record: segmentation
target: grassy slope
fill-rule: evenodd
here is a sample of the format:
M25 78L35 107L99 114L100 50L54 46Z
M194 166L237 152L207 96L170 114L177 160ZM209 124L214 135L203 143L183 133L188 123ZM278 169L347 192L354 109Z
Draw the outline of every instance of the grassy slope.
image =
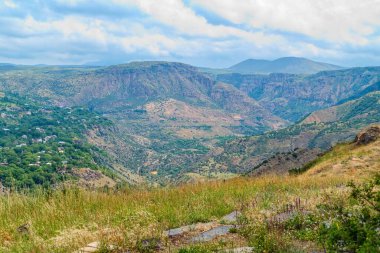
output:
M0 196L0 252L69 252L85 245L95 240L102 240L113 243L134 246L139 239L159 236L163 230L181 225L202 221L213 220L245 205L250 205L246 211L248 217L256 217L264 213L269 214L278 212L286 203L292 202L297 196L307 201L307 208L312 211L317 204L321 202L321 196L327 192L338 192L341 185L352 179L351 175L336 173L329 173L324 176L315 177L311 180L309 174L326 164L336 164L344 160L347 154L348 145L339 146L329 155L324 156L319 163L306 174L295 177L265 177L253 179L247 178L237 178L225 181L217 181L200 184L186 185L174 188L145 189L134 189L116 192L94 192L79 190L57 191L51 194L35 193L31 195L12 194L8 196ZM17 227L25 223L29 223L31 232L30 236L22 236L16 231ZM372 145L358 148L350 154L365 156ZM378 170L379 160L372 167ZM253 207L250 203L256 203Z
M296 197L306 202L306 210L315 210L316 206L323 201L325 194L335 194L341 198L345 198L343 185L351 180L360 181L379 171L380 140L367 145L341 144L317 160L308 172L298 176L279 177L269 176L257 178L236 178L228 180L191 184L170 188L142 189L127 189L114 192L99 192L74 189L47 193L37 192L27 195L20 194L0 195L0 252L69 252L97 239L110 243L127 245L131 247L136 246L136 242L144 238L159 237L164 230L182 225L205 221L213 220L237 209L242 209L246 216L254 220L263 214L269 215L281 211L285 204L293 202ZM17 233L17 227L29 222L31 234L27 236Z
M77 248L97 239L101 239L117 243L121 241L116 234L129 232L133 228L138 228L135 235L143 235L151 237L170 227L202 221L210 220L228 213L246 203L258 202L256 209L268 212L273 212L286 203L298 196L304 199L315 199L322 192L344 182L344 178L321 178L311 181L293 177L284 179L267 177L258 179L237 178L225 182L221 181L202 184L190 185L169 189L141 190L130 190L125 192L111 193L91 192L80 190L71 190L65 193L61 192L56 192L48 196L37 193L31 196L13 194L8 197L0 197L0 233L4 239L0 240L1 251L8 252L56 252L66 252ZM28 222L31 224L31 237L17 235L16 227ZM125 239L132 244L135 238L131 236Z
M263 177L254 179L242 178L182 186L174 188L163 188L147 190L141 189L126 190L114 193L91 192L82 190L71 190L64 192L57 191L50 195L39 193L27 196L15 194L0 198L0 233L3 238L0 242L3 251L22 252L36 251L45 252L52 250L65 252L84 245L89 242L101 239L118 243L134 244L136 239L135 235L156 236L165 229L195 222L212 220L244 205L255 202L256 206L247 211L253 215L263 213L273 213L277 211L285 204L290 202L297 197L308 201L308 208L312 209L321 201L320 196L328 191L332 192L340 190L336 187L353 179L360 180L379 170L379 148L380 140L368 145L362 146L352 146L355 144L344 144L336 146L332 151L322 156L308 172L297 177ZM18 226L27 222L31 224L32 233L30 237L19 236L15 230ZM124 240L126 235L132 231L133 235Z
M314 165L305 174L305 176L325 177L333 175L336 176L342 176L361 179L380 172L380 140L366 145L358 146L354 143L336 145L332 150L316 160Z

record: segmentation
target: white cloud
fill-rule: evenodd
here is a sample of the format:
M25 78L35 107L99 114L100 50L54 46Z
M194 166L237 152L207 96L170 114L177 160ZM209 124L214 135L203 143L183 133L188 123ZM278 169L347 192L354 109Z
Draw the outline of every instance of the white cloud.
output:
M380 0L291 0L209 0L205 1L201 0L192 0L192 3L203 7L236 24L245 24L255 28L279 30L303 34L317 39L329 41L364 45L369 42L367 36L376 31L380 25Z
M13 25L11 28L24 36L9 37L5 39L4 37L0 35L0 42L2 38L5 43L0 44L0 49L10 51L19 48L27 48L34 47L33 51L54 50L50 53L66 62L69 58L70 54L70 50L65 53L57 53L59 47L74 48L81 46L77 50L82 52L91 51L95 48L99 53L120 49L125 55L136 53L146 52L154 57L161 56L169 56L175 54L183 56L189 56L199 51L202 46L198 41L192 40L187 40L179 36L170 37L160 33L155 28L149 29L138 23L121 20L117 23L109 21L92 18L73 16L66 16L61 19L40 21L31 16L21 19L13 19L10 21ZM84 58L81 62L89 61L84 54ZM43 45L48 43L50 45Z
M122 4L136 5L138 7L145 13L162 23L176 29L178 33L186 35L197 36L205 36L211 38L216 38L237 37L242 38L258 45L263 45L276 43L282 40L282 36L270 34L265 34L262 32L249 32L233 27L221 25L213 25L207 22L206 18L198 15L190 8L184 5L184 3L180 0L163 0L159 1L153 0L113 0L115 3Z
M11 8L13 9L19 7L11 0L4 0L4 2L3 2L6 7Z
M345 59L355 59L356 54L364 62L366 58L373 62L378 62L380 23L380 0L333 0L214 0L191 0L185 4L183 0L95 0L61 0L41 1L3 0L0 10L0 59L19 59L24 58L26 62L64 64L80 63L115 58L115 62L143 59L156 59L182 61L194 64L223 67L247 58L273 58L292 55L312 58L318 60L338 59L335 63L345 65ZM200 12L198 8L203 8L223 18L212 22L207 19L213 17L207 11Z

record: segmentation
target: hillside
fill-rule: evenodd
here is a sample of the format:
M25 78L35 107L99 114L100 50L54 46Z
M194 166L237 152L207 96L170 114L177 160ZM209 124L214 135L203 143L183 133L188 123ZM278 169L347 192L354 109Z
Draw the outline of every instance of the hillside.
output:
M333 149L314 161L305 168L306 171L303 175L310 177L324 177L333 175L336 176L342 176L360 179L368 178L380 172L380 125L374 125L369 127L358 133L354 141L350 143L337 145Z
M158 62L135 62L130 64L91 69L80 68L76 69L65 68L43 67L37 69L33 68L27 70L9 71L0 74L1 85L3 90L26 94L42 100L48 100L60 106L71 106L75 105L86 106L93 110L126 118L139 116L147 110L146 106L150 103L158 103L172 99L185 103L194 108L205 111L212 110L217 111L221 114L227 114L233 119L236 113L246 117L246 113L255 114L259 109L261 117L265 117L268 121L262 122L250 116L247 125L258 125L257 130L270 129L274 126L285 124L285 121L274 116L251 99L251 104L256 106L235 108L231 110L226 109L221 106L219 101L214 100L216 82L207 75L200 72L194 67L180 63ZM233 98L237 96L243 96L233 86L226 84L222 87L218 86L218 91L223 90L223 94ZM233 121L227 125L244 125L243 121ZM185 115L190 121L187 125L192 126L191 115Z
M340 251L348 247L366 252L375 252L380 243L376 232L378 217L378 194L379 178L372 175L379 172L379 140L372 137L380 135L380 128L375 126L360 133L354 143L338 145L315 161L307 172L293 176L270 176L256 178L246 177L160 188L120 188L110 192L67 188L46 193L39 191L27 195L15 193L0 196L0 251L5 252L73 252L81 249L111 252L123 252L127 250L134 252L194 252L237 251L250 252L254 249L259 252L318 252L326 249L330 252ZM361 234L361 239L357 240L356 234Z
M231 85L218 83L210 77L200 72L194 67L179 63L157 62L136 62L128 64L105 67L56 67L50 66L32 67L0 72L0 89L32 98L43 104L51 103L58 106L82 106L103 115L114 123L114 127L95 129L87 134L89 142L106 151L112 161L108 161L110 166L123 173L132 173L155 180L172 177L185 170L193 163L199 160L212 146L214 137L236 135L257 134L267 130L280 128L288 124L285 120L273 115L254 100Z
M318 62L303 58L291 57L284 57L271 61L267 60L249 59L241 62L228 68L228 70L235 73L248 74L263 74L278 73L301 74L314 74L321 71L325 71L342 69L342 67L326 63Z
M380 92L372 92L356 100L350 101L335 107L316 112L301 122L280 130L269 132L258 136L238 138L221 142L219 148L218 154L210 157L206 160L197 165L205 172L212 171L228 171L238 173L245 173L260 165L278 153L285 153L291 156L298 154L294 150L313 149L317 149L326 150L333 146L337 143L352 140L355 136L358 130L372 123L379 123L380 107ZM296 166L293 159L289 159L290 165ZM314 115L323 115L324 120L315 120L322 118ZM331 111L338 112L331 116ZM306 159L313 159L317 154ZM274 159L279 159L276 155ZM297 156L297 160L302 158ZM298 163L299 166L303 165ZM286 159L286 157L280 159Z
M290 171L303 167L307 164L313 161L319 157L322 153L321 149L317 148L310 149L306 148L305 149L295 148L293 151L276 153L276 154L260 163L253 168L248 170L249 171L245 174L254 177L264 175L269 175L273 174L282 175L288 175Z
M326 109L314 112L301 121L301 124L316 123L324 123L340 121L352 120L369 117L370 118L379 119L380 105L379 103L380 99L380 91L375 91L370 93L367 93L362 97L344 103L339 105L330 107Z
M33 101L24 99L14 95L2 94L0 100L0 183L3 187L16 189L23 188L32 189L37 186L42 186L46 188L53 187L66 180L72 180L76 181L82 178L83 174L78 171L79 169L86 170L85 174L92 173L98 179L103 178L112 183L112 179L106 179L105 174L113 177L109 169L101 163L104 155L100 150L86 142L85 133L94 127L105 126L112 124L108 120L86 110L82 108L59 108L51 106L41 106Z
M281 118L292 122L296 122L312 112L318 110L333 106L341 101L344 102L364 95L369 92L378 90L376 83L380 81L380 67L368 67L366 68L357 68L333 71L327 71L305 76L300 75L286 74L255 75L227 74L218 75L217 80L222 82L229 83L233 85L255 100L261 105L268 110Z
M349 177L358 179L364 179L373 176L379 172L380 160L377 158L380 157L380 126L375 124L365 128L356 135L355 140L345 143L338 144L323 153L320 149L300 149L296 148L294 151L286 153L279 153L266 160L248 172L247 175L252 176L257 176L267 174L275 174L284 176L289 174L297 174L304 173L305 176L316 176L320 177L337 176Z

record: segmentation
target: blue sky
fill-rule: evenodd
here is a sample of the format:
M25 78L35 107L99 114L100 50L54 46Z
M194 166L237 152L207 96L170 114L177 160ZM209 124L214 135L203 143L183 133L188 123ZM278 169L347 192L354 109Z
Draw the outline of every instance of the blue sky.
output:
M18 0L0 0L0 61L21 64L111 64L124 63L137 60L158 60L179 61L199 66L218 67L226 67L248 58L273 59L286 56L299 56L346 66L359 66L380 65L380 0L213 0Z

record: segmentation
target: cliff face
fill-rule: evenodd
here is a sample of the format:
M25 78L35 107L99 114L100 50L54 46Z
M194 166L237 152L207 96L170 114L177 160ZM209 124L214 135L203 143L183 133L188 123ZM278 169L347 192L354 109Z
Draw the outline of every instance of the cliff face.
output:
M286 120L293 121L297 121L313 111L332 106L367 89L371 87L371 91L378 90L379 85L375 85L380 79L380 67L371 67L367 68L358 68L343 70L323 72L307 76L287 74L253 75L229 74L218 75L217 79L223 82L230 83L257 101L264 107L276 115Z
M129 100L132 104L135 102L141 103L143 101L170 98L177 98L186 99L195 103L206 104L210 104L208 95L214 83L212 79L205 75L199 72L193 67L184 64L176 63L153 63L137 67L127 65L115 66L102 69L89 73L75 81L81 87L78 93L74 98L75 103L85 103L98 102L99 107L104 102L123 100Z

